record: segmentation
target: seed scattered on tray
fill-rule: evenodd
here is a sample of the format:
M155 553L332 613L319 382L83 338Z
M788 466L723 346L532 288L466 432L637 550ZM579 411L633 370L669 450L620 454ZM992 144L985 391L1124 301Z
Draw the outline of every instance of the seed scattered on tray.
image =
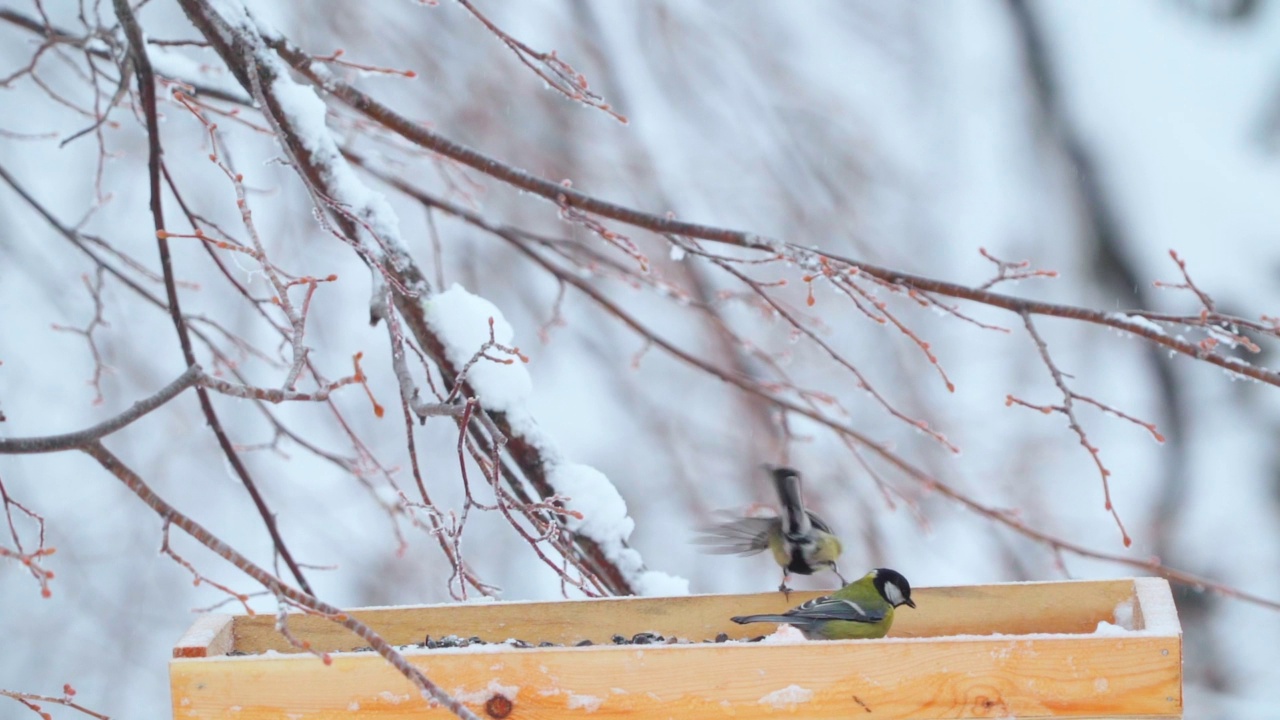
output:
M452 634L439 637L425 636L421 643L398 646L400 650L417 649L430 649L463 648L471 646L505 646L518 649L560 647L588 647L598 644L590 639L584 639L568 645L544 640L535 642L517 638L510 638L500 641L487 641L477 636L463 638ZM674 636L668 637L652 632L641 632L628 637L621 634L614 634L609 641L615 645L664 645L711 643L723 643L731 641L729 634L722 632L717 634L712 640L692 641ZM761 642L766 636L762 635L750 638L743 638L740 642ZM349 649L348 652L372 652L372 648L367 646ZM231 651L228 655L243 655L250 654L242 651Z

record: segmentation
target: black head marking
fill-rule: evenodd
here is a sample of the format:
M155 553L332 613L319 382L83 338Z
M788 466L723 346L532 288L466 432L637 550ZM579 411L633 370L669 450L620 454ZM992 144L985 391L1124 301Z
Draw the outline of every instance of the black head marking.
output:
M873 583L878 593L887 601L896 607L900 605L905 604L912 608L916 607L911 598L911 589L909 581L900 573L894 570L886 568L877 568L875 572Z

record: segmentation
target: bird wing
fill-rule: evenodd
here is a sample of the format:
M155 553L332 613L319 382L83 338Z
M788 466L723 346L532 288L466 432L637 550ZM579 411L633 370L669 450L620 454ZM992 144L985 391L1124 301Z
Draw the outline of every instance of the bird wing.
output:
M829 525L824 520L814 513L806 510L806 512L814 528L821 531L831 534L834 534Z
M785 613L786 616L810 622L827 621L844 621L866 623L877 623L885 618L886 608L879 605L872 605L830 596L823 596L809 601Z
M752 555L768 549L770 532L775 531L780 524L779 518L762 518L741 517L715 525L699 529L703 535L694 539L694 543L704 546L706 552L714 554L727 554Z

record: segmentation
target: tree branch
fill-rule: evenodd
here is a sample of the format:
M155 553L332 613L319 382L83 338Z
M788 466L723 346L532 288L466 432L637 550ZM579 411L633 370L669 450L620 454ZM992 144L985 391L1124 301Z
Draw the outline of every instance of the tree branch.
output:
M91 442L95 442L127 426L176 397L188 388L198 384L204 373L198 365L192 365L177 378L154 395L137 402L127 410L110 419L86 429L66 434L23 438L0 438L0 454L29 454L48 453L79 449Z
M439 703L459 717L468 720L478 720L477 716L424 675L421 671L409 663L398 650L365 624L336 607L320 601L311 594L289 586L253 562L158 496L145 481L100 443L95 441L85 445L82 449L122 482L167 524L180 528L195 540L245 573L282 600L293 603L314 613L328 618L352 631L414 684L426 700Z
M129 50L136 73L138 90L145 119L148 141L148 174L150 186L150 206L170 313L176 329L185 363L189 367L197 364L190 336L179 302L163 211L162 186L162 150L155 90L155 78L146 48L143 33L127 0L114 0L114 7L129 44ZM279 531L274 514L269 508L222 426L206 390L199 387L197 391L202 410L227 460L249 494L271 538L276 551L284 561L302 588L310 594L310 586Z
M458 382L460 369L452 366L441 341L427 323L424 304L431 291L428 281L398 236L391 235L393 226L380 216L384 209L350 196L350 168L336 150L329 156L330 138L316 138L294 126L298 119L286 112L276 91L277 83L292 82L278 74L284 69L266 49L269 44L285 41L277 37L263 37L247 16L230 20L202 0L179 0L184 11L244 86L260 101L261 108L318 206L326 210L339 226L334 234L356 247L357 253L396 289L391 298L413 337L439 367L447 383ZM513 428L502 413L489 411L490 416L508 442L504 448L521 473L545 499L556 495L545 473L548 464L537 444ZM599 575L611 592L628 595L636 591L594 540L575 533L574 540L592 571ZM487 445L479 427L469 426L478 444ZM477 395L463 382L461 394L468 397ZM519 481L508 480L515 490Z

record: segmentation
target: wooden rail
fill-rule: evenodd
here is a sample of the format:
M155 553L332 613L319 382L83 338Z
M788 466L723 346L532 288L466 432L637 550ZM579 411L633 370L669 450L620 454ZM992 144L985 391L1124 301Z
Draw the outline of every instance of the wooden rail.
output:
M889 639L864 641L611 645L611 636L649 632L701 642L723 633L736 640L769 631L769 625L739 626L727 620L731 615L781 611L818 593L633 598L548 602L513 602L352 610L393 644L413 644L451 634L497 643L510 638L561 643L567 647L524 648L490 645L453 649L406 649L410 661L483 717L537 718L570 717L698 718L709 717L760 718L1124 717L1181 717L1181 632L1167 583L1159 579L1030 583L916 589L917 611L901 607ZM175 648L171 671L175 718L377 718L381 720L450 717L415 694L411 685L376 655L352 651L360 640L322 617L290 616L289 630L319 650L334 653L332 666L293 650L274 629L275 616L221 616L202 617ZM1132 629L1098 628L1100 622L1126 622ZM585 639L597 644L573 647Z

